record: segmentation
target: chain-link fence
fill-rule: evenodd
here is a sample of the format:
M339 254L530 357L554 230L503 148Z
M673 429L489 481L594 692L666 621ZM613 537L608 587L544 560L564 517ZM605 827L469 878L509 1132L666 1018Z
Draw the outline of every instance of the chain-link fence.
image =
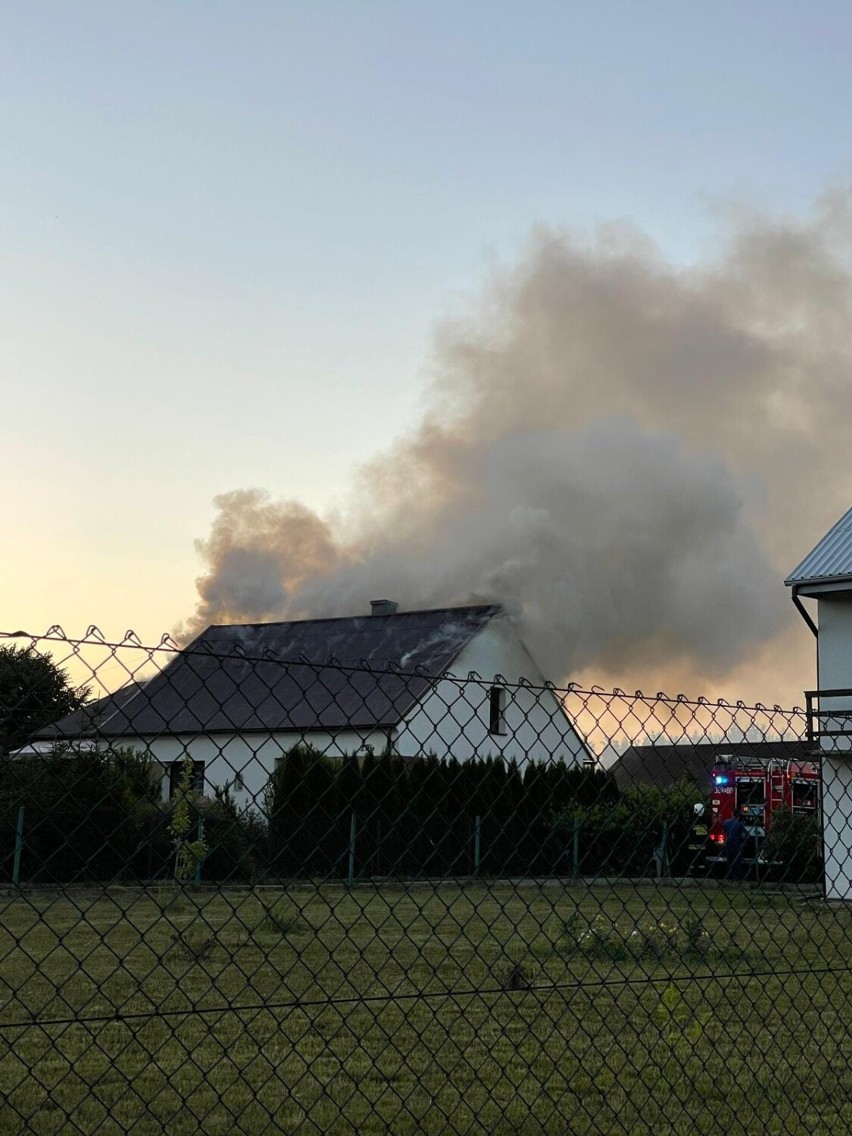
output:
M422 625L406 651L322 654L318 641L278 656L261 629L217 629L189 647L106 642L95 628L77 641L53 627L45 636L9 635L0 640L0 912L0 1132L73 1133L844 1133L852 1129L852 920L846 903L827 901L852 873L852 824L836 772L826 801L821 739L800 710L615 691L563 689L514 677L511 647L491 641L476 673L459 673L488 618L483 615L463 644Z

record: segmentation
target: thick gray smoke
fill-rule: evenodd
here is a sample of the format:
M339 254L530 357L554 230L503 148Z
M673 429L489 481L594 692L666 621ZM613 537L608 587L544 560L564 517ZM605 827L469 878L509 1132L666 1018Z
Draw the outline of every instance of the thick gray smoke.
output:
M685 269L666 263L643 237L624 227L604 229L591 242L551 229L536 233L519 265L497 273L474 312L437 332L427 413L419 427L361 472L345 519L334 526L294 501L270 502L261 491L239 491L219 497L212 535L197 545L207 567L198 583L200 603L188 631L216 622L360 613L371 598L386 594L410 608L477 600L501 600L520 620L525 638L552 678L575 677L582 670L612 677L684 674L711 683L752 661L794 651L796 665L806 667L807 637L797 638L783 576L851 501L844 446L852 402L851 372L852 280L848 265L852 220L846 196L824 198L808 222L739 218L716 261Z

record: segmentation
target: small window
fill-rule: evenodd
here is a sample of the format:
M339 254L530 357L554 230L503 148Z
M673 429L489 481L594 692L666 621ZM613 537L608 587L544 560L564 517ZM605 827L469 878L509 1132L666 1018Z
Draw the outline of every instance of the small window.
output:
M489 733L493 735L504 735L506 731L504 716L505 708L505 689L498 686L491 686L489 693Z
M169 767L169 799L173 799L179 788L183 772L183 759L171 763ZM193 764L192 791L197 795L203 795L204 785L205 762L196 760Z
M737 781L737 806L741 808L748 808L759 809L765 807L765 784L763 780L741 780Z
M804 810L815 814L818 804L818 783L814 780L809 781L803 780L794 780L792 786L792 804L793 810Z

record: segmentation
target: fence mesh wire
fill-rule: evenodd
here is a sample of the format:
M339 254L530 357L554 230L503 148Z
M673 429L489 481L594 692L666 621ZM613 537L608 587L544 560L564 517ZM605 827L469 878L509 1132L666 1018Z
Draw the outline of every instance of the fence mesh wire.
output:
M553 686L503 675L462 674L407 659L281 657L249 636L206 640L181 651L173 643L107 642L95 628L73 640L56 626L43 636L14 633L0 638L0 1044L0 1131L40 1133L755 1133L847 1133L852 1127L850 909L844 901L852 890L852 787L848 774L843 692L809 696L808 710Z

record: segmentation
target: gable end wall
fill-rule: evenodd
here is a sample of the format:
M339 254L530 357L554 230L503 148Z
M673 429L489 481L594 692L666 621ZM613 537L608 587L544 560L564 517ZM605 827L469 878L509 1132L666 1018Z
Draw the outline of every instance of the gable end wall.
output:
M472 670L483 677L481 682L441 680L400 725L394 736L395 751L407 757L430 754L452 756L462 761L477 757L501 756L519 762L564 760L568 764L581 764L588 754L551 691L521 687L507 689L505 699L505 734L489 734L490 691L495 675L500 674L510 685L523 678L536 686L543 685L543 679L507 619L494 619L468 643L452 666L452 674L464 681Z

